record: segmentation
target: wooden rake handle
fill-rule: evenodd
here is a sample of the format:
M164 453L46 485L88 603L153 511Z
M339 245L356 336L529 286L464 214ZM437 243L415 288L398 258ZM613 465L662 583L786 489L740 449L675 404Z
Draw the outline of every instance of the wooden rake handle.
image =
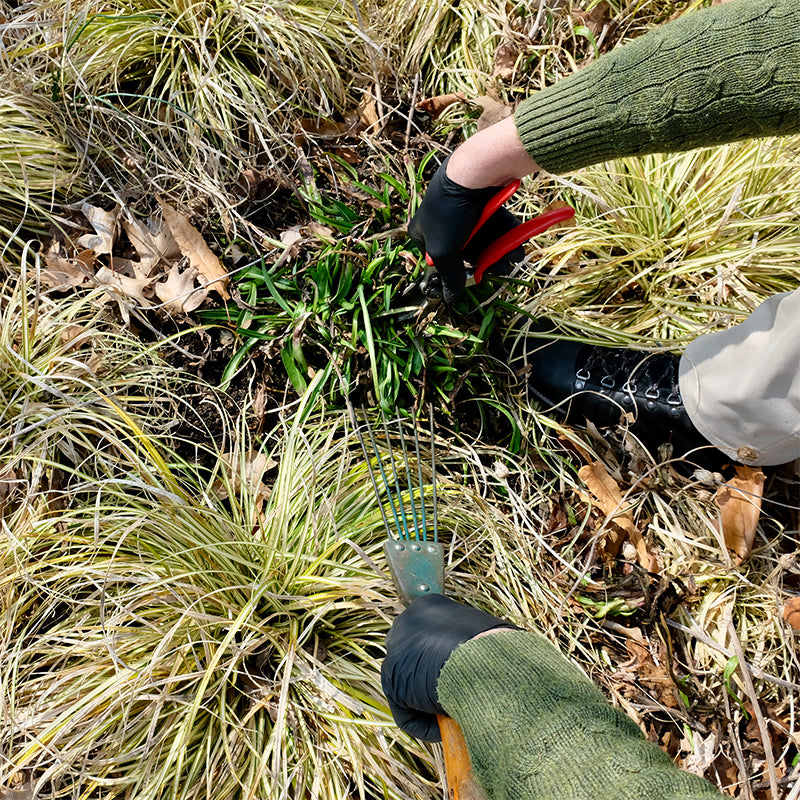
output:
M486 795L478 784L472 771L469 755L463 733L457 722L448 716L437 715L443 746L448 795L448 800L486 800Z

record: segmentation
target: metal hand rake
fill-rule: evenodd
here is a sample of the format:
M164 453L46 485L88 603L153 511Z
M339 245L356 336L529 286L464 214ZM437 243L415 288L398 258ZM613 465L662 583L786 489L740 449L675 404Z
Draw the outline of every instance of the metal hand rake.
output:
M391 475L387 475L371 427L367 426L373 456L371 458L356 420L353 421L363 452L387 534L383 547L393 582L403 605L408 605L417 597L431 593L444 593L444 554L438 539L438 523L435 450L431 413L432 533L430 537L423 490L422 464L417 426L413 428L417 478L415 487L409 460L408 446L399 417L395 414L402 454L400 466L391 448L389 426L381 409L382 426L387 445ZM485 796L473 777L465 740L458 724L451 718L439 715L438 720L443 746L449 800L483 800ZM388 497L394 529L390 524L381 495ZM400 484L400 473L404 473L407 490L406 502ZM381 480L380 485L372 466L373 457Z
M379 455L372 428L367 429L375 460L394 523L394 536L381 497L382 493L361 433L357 430L387 533L383 547L395 586L403 604L408 605L417 597L428 593L444 593L444 563L443 552L438 541L438 523L435 472L435 450L431 448L433 503L433 531L430 537L423 493L422 466L417 429L414 425L414 445L417 464L418 497L416 496L408 454L407 442L398 417L397 425L402 451L402 465L400 469L390 446L388 451L392 480L387 474ZM388 446L390 441L389 429L385 415L381 412L384 435ZM404 470L407 487L406 501L400 485L400 471Z

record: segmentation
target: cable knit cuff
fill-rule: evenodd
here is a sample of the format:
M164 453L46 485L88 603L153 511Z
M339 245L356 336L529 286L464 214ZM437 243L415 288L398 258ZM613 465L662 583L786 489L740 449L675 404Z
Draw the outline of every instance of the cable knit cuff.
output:
M475 774L490 797L506 797L518 800L585 800L590 797L610 800L721 800L721 795L704 779L678 770L665 753L645 739L631 719L610 706L602 694L575 665L563 658L542 635L521 631L504 631L474 639L457 648L442 668L437 688L441 704L463 729Z
M515 112L516 129L528 154L548 172L559 174L617 157L683 150L758 136L786 134L800 131L800 38L795 30L800 0L734 0L728 3L688 14L601 57L591 65L526 99Z

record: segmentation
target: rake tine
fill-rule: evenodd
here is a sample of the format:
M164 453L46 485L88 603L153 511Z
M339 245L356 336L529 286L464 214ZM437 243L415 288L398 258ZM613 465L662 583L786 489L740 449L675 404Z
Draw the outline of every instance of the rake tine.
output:
M375 494L376 498L380 498L380 493L371 464L371 460L367 451L366 446L361 431L354 414L353 415L353 424L361 446ZM391 535L391 529L382 503L378 502L379 507L387 535Z
M433 541L438 543L438 506L437 501L435 447L433 420L433 414L432 405L429 403L430 440L431 440L432 486L433 518L434 524Z
M387 534L391 538L393 533L380 498L381 494L371 464L371 458L368 452L358 423L351 405L350 408L352 421L361 445L375 494ZM365 420L365 426L369 434L373 453L384 483L385 492L389 499L398 534L401 535L401 526L389 487L388 479L383 468L371 427L366 422L366 412L362 405L362 410Z
M422 529L423 540L427 541L427 524L424 498L420 451L418 429L415 419L414 429L413 427L415 451L417 462L418 482L420 497L420 505Z
M417 517L416 502L414 496L414 487L411 475L408 456L407 446L400 419L399 412L396 411L397 425L400 436L407 482L411 507L415 537L418 541L420 538L420 530ZM422 484L420 480L419 489L421 503L422 501ZM415 422L414 432L416 440L416 420ZM424 536L424 526L423 529L423 539L427 537Z
M409 531L407 518L399 483L398 472L392 449L390 442L390 436L386 419L383 409L381 407L381 416L391 465L397 494L397 501L402 519L402 531L400 530L398 522L398 531L403 539L411 539ZM387 479L381 466L381 471L387 484L387 492L394 512L395 507Z

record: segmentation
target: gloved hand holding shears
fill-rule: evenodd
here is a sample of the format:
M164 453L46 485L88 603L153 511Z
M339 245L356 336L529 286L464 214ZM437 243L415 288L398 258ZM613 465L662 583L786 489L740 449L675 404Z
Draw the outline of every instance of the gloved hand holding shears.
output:
M425 252L429 265L435 267L441 279L444 302L451 303L458 299L467 284L467 274L464 264L465 260L474 266L474 283L480 283L486 268L504 269L523 258L522 244L554 224L574 216L574 210L566 207L553 210L524 223L502 205L519 187L520 181L516 180L503 187L472 189L459 185L447 176L448 157L435 173L421 204L408 226L409 234L413 242Z

